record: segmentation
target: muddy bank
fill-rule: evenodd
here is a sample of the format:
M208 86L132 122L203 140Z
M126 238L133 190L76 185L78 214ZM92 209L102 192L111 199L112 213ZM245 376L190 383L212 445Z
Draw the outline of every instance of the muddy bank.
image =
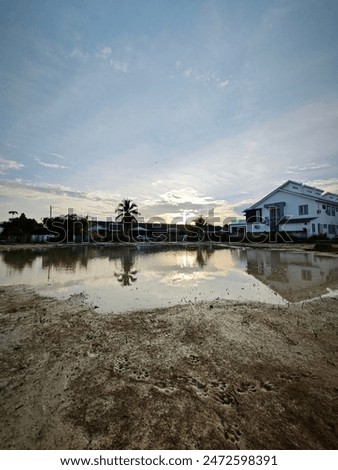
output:
M165 309L114 315L99 314L87 306L81 297L74 297L66 302L44 297L22 287L0 288L1 348L1 418L0 443L1 449L338 449L337 411L338 395L337 378L338 300L328 298L307 303L278 307L247 303L228 302L188 304Z

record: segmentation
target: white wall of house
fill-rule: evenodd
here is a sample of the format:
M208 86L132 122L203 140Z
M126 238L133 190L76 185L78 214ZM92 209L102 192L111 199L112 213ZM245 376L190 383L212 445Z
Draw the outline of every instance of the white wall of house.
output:
M246 233L247 226L245 218L240 220L234 220L228 224L229 229L229 233L235 235L241 233Z
M306 237L321 234L325 234L330 238L334 237L338 235L338 195L327 193L325 194L322 190L304 185L300 183L289 181L249 208L248 212L257 214L257 220L254 216L248 220L247 229L248 233L261 233L272 231L272 225L273 207L276 207L278 211L277 219L282 222L278 225L278 230ZM261 215L261 221L258 220Z

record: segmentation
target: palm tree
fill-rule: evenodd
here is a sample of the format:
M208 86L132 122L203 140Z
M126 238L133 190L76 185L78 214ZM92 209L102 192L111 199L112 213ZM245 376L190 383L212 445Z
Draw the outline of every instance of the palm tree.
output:
M199 234L198 236L200 241L203 241L205 237L207 231L208 225L207 218L201 215L200 215L195 219L194 220L195 224L198 229Z
M13 210L9 211L9 214L12 215L12 219L14 215L14 214L18 214L18 212Z
M136 216L140 215L137 205L129 199L124 199L119 204L115 212L118 213L116 220L122 219L121 220L123 224L124 231L129 238L132 228L132 224L137 221Z
M206 229L207 225L207 220L204 216L200 215L194 220L194 221L197 227L199 227L203 229Z

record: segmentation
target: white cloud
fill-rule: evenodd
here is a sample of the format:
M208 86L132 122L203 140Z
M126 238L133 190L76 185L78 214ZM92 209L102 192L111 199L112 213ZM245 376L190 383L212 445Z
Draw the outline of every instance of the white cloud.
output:
M128 64L125 62L123 62L115 60L110 60L109 63L111 67L115 69L115 70L123 73L127 73L128 71Z
M11 143L1 142L0 140L0 144L8 148L13 149L17 149L20 147L10 144Z
M100 58L104 60L108 60L112 53L112 48L109 46L100 46L99 50L98 51L95 55L97 58Z
M190 68L183 71L183 76L187 78L189 78L191 76L192 72L192 68Z
M128 63L122 60L117 60L117 59L113 57L113 49L109 46L104 45L100 47L99 51L94 56L100 59L115 70L119 72L126 73L128 72ZM132 52L130 48L129 53Z
M137 202L144 217L160 216L170 220L173 216L181 217L184 211L195 214L206 214L212 207L220 218L242 216L241 211L291 177L287 172L293 167L305 169L296 177L303 182L308 179L319 179L324 180L337 172L336 156L338 152L338 140L336 134L338 123L338 103L332 101L315 103L300 107L273 119L253 126L245 131L201 147L195 151L184 151L179 148L169 148L161 149L162 155L157 154L158 147L149 144L136 146L123 152L117 152L93 161L70 180L73 184L93 186L93 173L96 182L100 181L100 187L106 189L112 186L112 174L115 190L121 193L123 197L130 197ZM125 178L125 167L116 162L129 162L133 171ZM94 121L90 128L96 129ZM100 139L94 134L95 142ZM108 118L105 122L112 122Z
M118 203L122 199L120 194L97 191L88 192L71 190L73 189L57 184L35 184L31 182L18 179L14 180L2 179L0 182L0 196L6 198L2 208L1 217L6 218L7 214L7 207L17 207L17 211L24 212L37 219L48 216L49 212L49 206L52 205L54 209L54 215L66 214L69 208L73 209L75 213L86 215L88 214L94 217L104 217L113 216ZM6 202L7 197L11 204Z
M182 72L182 76L187 79L189 78L199 82L207 84L207 83L216 85L217 87L222 89L229 85L229 80L220 77L218 72L213 70L208 71L203 73L198 72L191 67L186 67ZM181 63L176 61L176 69L181 69Z
M24 165L13 160L8 160L4 158L4 157L0 155L0 174L4 174L9 170L19 170L24 167Z
M51 155L57 158L61 159L65 159L66 158L62 155L56 153L52 153Z
M73 49L69 55L70 58L78 60L83 62L87 60L89 58L89 54L82 51L80 48L77 47Z
M106 58L108 58L110 55L111 57L112 51L111 47L107 46L105 46L101 48L100 53L99 53L101 57Z
M219 87L222 88L226 87L229 83L229 80L219 80L221 79L217 80L218 84Z
M41 160L40 159L39 157L35 156L34 155L34 160L40 165L46 168L55 169L68 169L69 167L67 166L54 163L45 162Z
M330 192L336 194L338 194L338 178L329 178L325 179L309 179L305 181L306 184L322 189L326 192Z
M338 139L336 130L338 126L338 101L307 104L269 121L257 125L233 137L219 140L196 151L180 155L179 161L172 162L172 166L180 167L177 175L169 175L176 179L178 187L188 186L206 194L212 194L219 199L224 199L231 194L238 195L244 190L251 196L257 197L269 192L276 186L289 179L289 171L301 171L300 177L302 181L306 179L314 179L314 173L321 181L338 173L337 161L338 147ZM157 176L163 180L162 175Z
M287 172L287 173L296 174L306 171L312 170L316 170L328 168L331 166L329 163L323 163L307 162L303 164L305 165L299 166L290 166L288 171Z

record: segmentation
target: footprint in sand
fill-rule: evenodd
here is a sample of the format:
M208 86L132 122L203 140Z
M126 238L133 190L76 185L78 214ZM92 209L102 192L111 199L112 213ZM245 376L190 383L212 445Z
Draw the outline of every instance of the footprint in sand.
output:
M150 375L148 371L142 368L137 368L139 369L132 369L131 372L132 376L137 379L135 380L143 381L149 378L149 374Z
M261 389L263 391L272 391L274 388L273 384L271 382L267 381L263 383L262 382Z
M243 382L236 388L236 392L240 394L251 393L253 393L257 391L257 388L255 383L251 382Z
M240 449L241 439L241 437L243 434L238 424L236 423L232 425L225 425L224 428L224 434L225 438L229 443L229 444L234 446L238 449Z
M200 363L200 360L198 356L196 355L190 355L188 358L188 360L191 364L196 365Z
M188 384L190 384L194 389L195 387L196 392L200 395L206 396L207 394L207 385L200 382L200 381L193 377L187 377L186 379Z
M223 405L227 407L235 406L237 402L236 398L230 393L226 392L216 393L213 397Z
M124 371L129 369L129 362L127 357L125 356L121 356L117 357L115 362L114 365L114 370L118 372L124 372Z
M170 383L168 382L160 382L155 384L155 387L161 391L167 394L175 393L174 392L178 389Z

